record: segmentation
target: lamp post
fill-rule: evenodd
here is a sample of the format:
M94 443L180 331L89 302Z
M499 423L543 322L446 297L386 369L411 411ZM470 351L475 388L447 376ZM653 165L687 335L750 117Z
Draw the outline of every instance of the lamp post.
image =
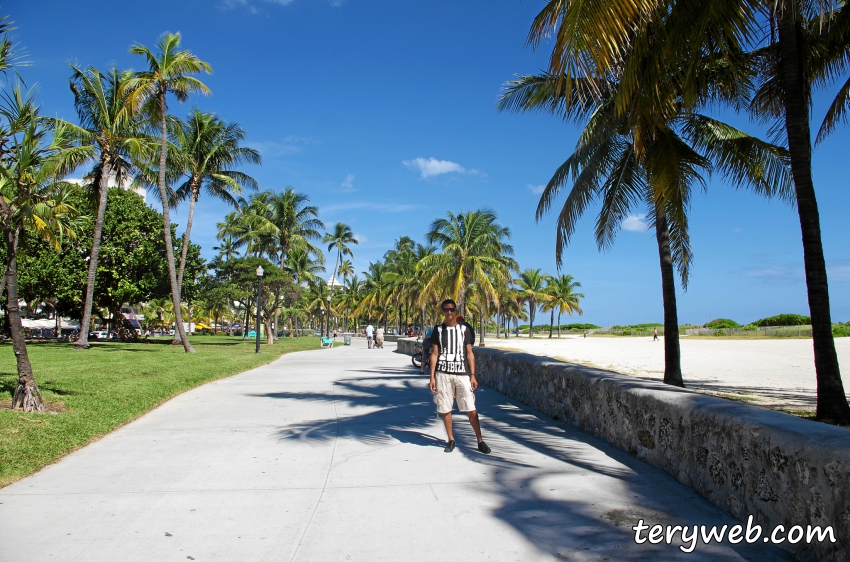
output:
M261 310L261 301L262 279L264 271L261 265L259 265L256 271L258 279L256 320L256 342L255 353L260 353L260 332Z

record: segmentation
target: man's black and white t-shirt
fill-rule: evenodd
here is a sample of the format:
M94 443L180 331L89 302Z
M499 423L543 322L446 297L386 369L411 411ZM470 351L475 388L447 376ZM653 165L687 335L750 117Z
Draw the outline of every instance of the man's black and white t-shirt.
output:
M449 373L466 374L467 370L465 353L466 345L474 343L474 336L469 328L465 325L448 326L444 324L436 325L431 337L431 345L438 345L438 361L435 369L440 372Z

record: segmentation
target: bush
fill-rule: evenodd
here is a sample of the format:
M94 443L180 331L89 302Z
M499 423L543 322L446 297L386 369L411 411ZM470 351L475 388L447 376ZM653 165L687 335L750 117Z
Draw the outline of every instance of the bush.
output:
M778 315L765 318L753 322L753 324L760 327L773 326L788 326L811 325L811 317L794 314L780 314Z
M730 319L722 318L718 318L711 321L704 325L704 327L709 328L721 329L728 328L739 328L740 326L738 323Z
M833 324L832 328L832 332L834 337L850 337L850 322L846 323L841 323Z

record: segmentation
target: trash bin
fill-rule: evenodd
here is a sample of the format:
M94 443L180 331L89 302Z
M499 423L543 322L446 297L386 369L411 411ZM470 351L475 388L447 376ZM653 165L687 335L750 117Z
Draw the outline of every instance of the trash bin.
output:
M344 345L351 345L351 336L349 335L345 335L344 338Z

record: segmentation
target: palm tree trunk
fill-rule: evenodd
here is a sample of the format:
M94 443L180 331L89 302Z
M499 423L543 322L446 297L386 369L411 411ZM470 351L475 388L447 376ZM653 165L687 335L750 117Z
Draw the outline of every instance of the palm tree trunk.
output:
M171 226L168 200L165 183L166 152L167 144L166 109L165 91L161 91L159 95L160 99L161 123L161 136L160 155L158 175L158 184L163 210L163 224L166 255L169 271L169 279L171 286L172 299L175 317L175 333L178 334L186 352L191 353L195 352L186 335L180 308L180 293L176 275L174 253L172 242Z
M839 424L850 424L850 412L841 377L832 331L827 274L822 244L818 209L811 171L811 140L809 122L810 87L803 72L803 65L800 54L802 47L799 42L801 26L796 14L789 6L779 16L778 29L780 60L780 75L784 92L785 123L799 218L801 226L808 299L810 310L817 383L817 419L824 422Z
M193 183L192 192L190 196L189 215L188 213L187 224L183 239L181 251L181 257L177 277L178 298L182 300L182 289L184 273L186 262L187 253L190 241L190 236L193 220L195 206L199 194L197 189ZM179 345L182 343L179 339L179 334L176 330L172 345Z
M529 338L533 338L533 323L535 315L536 309L536 304L533 298L529 302Z
M18 232L10 229L5 229L6 259L7 300L6 311L9 322L14 354L16 359L18 376L18 384L13 394L12 409L22 408L25 412L36 411L44 411L43 401L39 390L35 382L31 364L29 360L23 330L21 326L17 279L17 270L16 251L18 243Z
M550 312L550 325L548 339L552 339L553 332L554 312L554 307Z
M665 215L660 207L656 206L656 218L655 223L662 278L662 285L664 316L665 369L663 382L675 386L684 387L681 370L680 347L678 329L675 279L673 263L670 247L669 232Z
M561 311L559 306L559 311L557 320L558 322L558 339L562 338L561 337L561 321L560 323L561 315Z
M99 197L97 215L94 228L92 247L89 260L86 295L84 305L82 322L79 334L79 338L74 347L76 349L89 349L88 336L91 325L91 313L93 305L93 295L95 288L96 273L99 255L108 191L108 168L106 159L102 158L101 173L99 180Z

